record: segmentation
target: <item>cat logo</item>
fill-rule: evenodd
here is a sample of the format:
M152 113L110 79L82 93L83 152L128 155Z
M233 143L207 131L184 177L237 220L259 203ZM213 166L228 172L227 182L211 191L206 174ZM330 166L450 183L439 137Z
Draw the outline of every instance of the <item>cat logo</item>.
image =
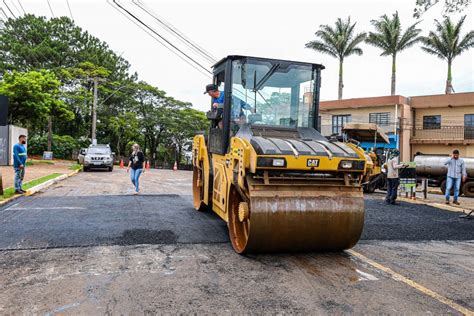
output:
M319 165L319 159L308 159L307 162L307 167L318 167Z

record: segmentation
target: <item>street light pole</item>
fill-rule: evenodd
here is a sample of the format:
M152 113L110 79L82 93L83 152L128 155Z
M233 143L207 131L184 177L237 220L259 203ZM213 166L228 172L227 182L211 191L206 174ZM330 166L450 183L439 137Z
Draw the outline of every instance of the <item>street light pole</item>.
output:
M93 78L94 90L93 100L92 111L92 130L91 134L92 144L96 144L97 141L96 136L96 119L97 121L96 113L97 109L98 89L98 78L96 77Z

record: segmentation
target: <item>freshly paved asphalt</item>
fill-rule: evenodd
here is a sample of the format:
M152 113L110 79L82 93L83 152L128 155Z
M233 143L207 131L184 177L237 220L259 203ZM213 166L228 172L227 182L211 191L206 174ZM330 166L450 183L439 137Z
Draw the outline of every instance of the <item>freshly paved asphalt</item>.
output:
M191 195L159 194L136 196L132 195L78 196L45 196L39 195L25 198L0 208L0 230L2 234L0 241L0 250L68 247L83 246L191 243L228 243L227 225L211 212L198 212L193 209ZM460 218L458 213L444 211L428 206L410 204L402 201L400 206L388 206L379 198L369 196L366 200L366 217L362 240L389 240L412 241L435 240L474 240L473 222Z
M474 274L474 221L459 218L460 214L436 209L428 206L402 202L400 206L385 206L381 194L366 196L366 221L361 241L354 248L354 252L262 255L242 256L235 253L229 243L226 224L210 211L202 213L192 210L190 172L179 172L151 170L143 177L143 195L130 195L131 187L125 170L116 170L111 173L81 173L37 195L21 198L0 208L0 314L36 314L53 315L59 313L92 315L99 314L243 314L260 313L285 314L459 314L463 307L474 312L474 285L471 281ZM415 282L438 294L437 299L409 283ZM381 265L406 277L411 282L404 282L390 274ZM380 265L374 266L354 255L359 253Z

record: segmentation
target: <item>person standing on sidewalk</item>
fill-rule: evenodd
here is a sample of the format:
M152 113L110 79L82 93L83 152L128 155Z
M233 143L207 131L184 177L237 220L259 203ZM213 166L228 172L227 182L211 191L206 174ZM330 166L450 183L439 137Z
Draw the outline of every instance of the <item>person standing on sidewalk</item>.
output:
M25 175L25 171L27 158L27 151L25 146L26 142L26 135L20 135L18 143L14 145L13 149L14 171L15 171L14 182L15 193L22 194L26 192L22 188L22 183Z
M139 194L139 178L142 173L144 173L145 167L145 157L138 144L134 144L132 147L132 152L129 158L129 163L127 168L127 172L130 172L131 180L131 181L135 187L135 194Z
M459 205L458 199L461 182L465 182L467 177L467 173L464 160L461 158L459 158L459 150L454 150L450 158L447 159L444 164L448 166L448 170L446 182L445 196L446 200L446 204L450 204L450 198L451 190L454 185L454 193L453 204Z
M393 149L389 155L389 159L386 164L387 172L387 192L385 200L387 204L395 205L399 205L396 202L398 187L400 183L399 176L399 169L408 166L405 164L398 164L399 151L397 149Z

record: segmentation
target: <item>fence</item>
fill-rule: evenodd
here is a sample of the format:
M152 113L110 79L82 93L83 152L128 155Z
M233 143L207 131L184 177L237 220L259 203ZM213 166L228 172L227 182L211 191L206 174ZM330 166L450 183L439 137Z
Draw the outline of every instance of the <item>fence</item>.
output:
M342 126L334 126L331 124L322 124L320 130L322 135L325 136L332 136L330 135L336 134L341 135L342 133ZM396 123L390 123L386 124L381 124L377 126L383 131L383 132L387 134L391 134L395 132L396 128ZM357 123L369 123L366 121L357 121ZM356 121L351 121L351 123L355 122Z
M425 129L420 126L418 126L413 129L413 133L412 140L440 140L453 141L474 140L474 126L441 126L435 129Z

